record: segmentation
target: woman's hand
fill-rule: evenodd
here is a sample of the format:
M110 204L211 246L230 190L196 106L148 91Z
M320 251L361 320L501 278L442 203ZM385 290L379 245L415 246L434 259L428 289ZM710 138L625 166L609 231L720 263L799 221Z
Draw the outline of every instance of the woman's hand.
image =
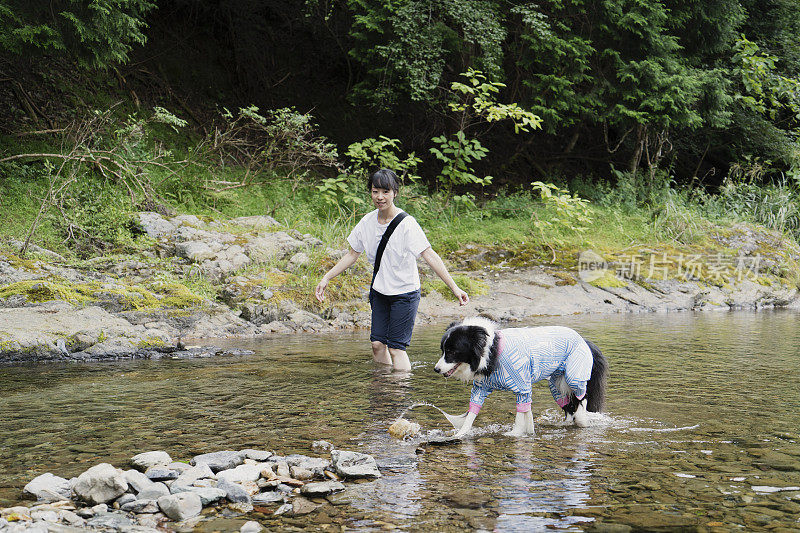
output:
M319 302L323 303L324 299L324 292L329 282L327 277L323 277L321 281L318 284L315 289L315 295Z
M466 292L457 287L454 289L452 291L456 298L459 302L461 306L465 305L469 302L469 298Z

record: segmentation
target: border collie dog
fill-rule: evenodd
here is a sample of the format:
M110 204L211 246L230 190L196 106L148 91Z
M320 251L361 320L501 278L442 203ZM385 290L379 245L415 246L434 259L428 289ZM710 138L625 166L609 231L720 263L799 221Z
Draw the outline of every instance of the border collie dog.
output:
M587 412L600 412L604 405L607 373L607 362L597 346L585 340L571 328L556 326L498 329L495 323L480 316L452 323L441 339L442 356L435 366L435 371L445 376L473 382L468 413L457 417L455 438L462 438L468 433L487 396L494 389L509 390L516 394L517 409L514 427L508 435L521 436L535 433L531 408L532 383L547 379L555 401L564 410L566 418L580 427L588 426Z

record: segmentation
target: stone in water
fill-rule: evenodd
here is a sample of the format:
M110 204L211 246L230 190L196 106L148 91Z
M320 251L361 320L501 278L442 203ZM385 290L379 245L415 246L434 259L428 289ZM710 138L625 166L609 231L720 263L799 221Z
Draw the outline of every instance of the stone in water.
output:
M402 439L406 437L415 435L419 432L421 428L420 424L407 420L401 417L394 422L388 429L388 433L392 436L398 439Z

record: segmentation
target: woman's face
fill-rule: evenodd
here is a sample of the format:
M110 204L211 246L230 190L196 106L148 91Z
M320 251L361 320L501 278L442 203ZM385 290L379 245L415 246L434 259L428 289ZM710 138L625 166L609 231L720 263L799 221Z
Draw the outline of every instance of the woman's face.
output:
M371 196L373 203L378 210L384 210L393 206L393 202L396 196L396 192L390 189L385 189L373 186L371 190Z

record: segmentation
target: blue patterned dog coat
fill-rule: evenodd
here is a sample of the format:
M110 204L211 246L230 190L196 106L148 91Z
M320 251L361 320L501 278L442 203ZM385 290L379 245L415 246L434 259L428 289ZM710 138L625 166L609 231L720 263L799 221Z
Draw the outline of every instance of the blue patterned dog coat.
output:
M581 336L570 328L558 326L528 328L512 328L496 331L500 338L496 366L492 373L474 381L470 399L470 411L477 414L486 399L492 390L509 390L516 393L517 412L526 412L530 410L532 384L544 379L548 379L551 392L557 403L562 407L568 403L569 399L557 386L558 377L564 376L569 386L579 400L586 395L586 385L591 375L593 360L590 348Z

